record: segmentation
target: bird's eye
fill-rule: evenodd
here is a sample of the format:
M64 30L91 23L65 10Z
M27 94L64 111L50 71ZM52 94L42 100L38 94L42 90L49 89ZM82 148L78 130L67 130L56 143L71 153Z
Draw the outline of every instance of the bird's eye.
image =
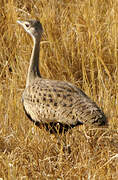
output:
M29 27L29 24L25 24L26 27Z

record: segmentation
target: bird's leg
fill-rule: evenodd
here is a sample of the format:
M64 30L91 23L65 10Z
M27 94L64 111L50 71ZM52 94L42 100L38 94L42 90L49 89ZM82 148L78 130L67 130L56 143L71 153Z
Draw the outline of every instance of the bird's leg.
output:
M69 155L71 152L71 150L70 145L67 145L66 138L66 134L63 134L62 136L62 140L63 150L64 154L66 151Z
M68 146L66 140L66 135L65 134L59 135L61 134L56 134L57 142L58 148L60 153L59 154L61 155L66 153L70 154L71 153L71 149L69 144Z
M70 147L71 146L67 145L66 139L66 135L64 131L64 127L62 130L61 135L60 132L60 128L63 128L59 126L61 125L59 124L57 124L56 127L57 136L59 137L57 137L58 141L58 145L60 146L61 152L65 152L64 153L66 152L70 154L71 150L70 151Z

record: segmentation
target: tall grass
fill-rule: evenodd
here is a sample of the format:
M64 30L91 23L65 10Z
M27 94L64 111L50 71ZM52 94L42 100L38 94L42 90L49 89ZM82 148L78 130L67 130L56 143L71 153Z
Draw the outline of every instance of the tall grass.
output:
M118 10L118 2L115 0L68 0L39 0L22 1L6 0L0 1L0 178L5 180L28 179L58 179L56 180L64 179L68 180L73 179L109 180L118 178L118 99ZM108 118L109 128L87 128L83 131L78 127L67 133L67 140L71 147L71 154L62 153L58 146L57 140L51 135L43 129L39 129L32 124L26 117L22 108L21 97L25 84L32 46L32 42L30 38L16 23L16 19L39 19L43 25L44 31L41 43L40 62L40 70L43 77L51 79L58 79L71 82L85 91L103 110ZM85 132L90 137L86 139Z

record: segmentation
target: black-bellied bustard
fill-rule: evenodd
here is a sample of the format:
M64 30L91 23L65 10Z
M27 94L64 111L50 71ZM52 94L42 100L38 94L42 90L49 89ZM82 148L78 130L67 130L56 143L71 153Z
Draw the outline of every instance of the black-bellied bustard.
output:
M36 20L20 21L16 21L24 28L27 33L29 33L33 40L34 44L30 61L26 83L26 87L23 93L22 97L22 101L24 109L28 117L38 126L43 125L48 130L52 133L57 133L57 123L59 128L59 133L64 132L71 128L75 127L75 126L84 124L101 126L106 124L106 118L103 112L83 91L72 84L68 82L53 80L45 79L41 77L39 69L39 59L40 45L40 41L43 30L42 26L40 22Z

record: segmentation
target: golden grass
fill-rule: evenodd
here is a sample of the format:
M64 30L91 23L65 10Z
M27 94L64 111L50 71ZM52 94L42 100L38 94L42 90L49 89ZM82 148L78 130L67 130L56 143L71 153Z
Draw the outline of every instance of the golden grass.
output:
M4 0L0 2L0 178L6 180L13 180L20 179L24 180L31 179L68 180L88 179L93 180L104 180L118 179L118 89L118 10L118 2L114 0L87 0L83 1L79 0L41 0L23 1ZM49 133L39 129L32 124L26 117L22 108L21 99L21 95L25 86L25 82L32 46L32 42L28 35L16 23L16 19L36 19L40 19L44 28L44 32L41 43L40 64L41 73L45 78L65 80L72 82L85 91L104 111L108 118L109 124L109 128L85 128L86 134L91 137L87 139L83 130L79 130L79 127L74 128L72 131L67 133L67 140L71 147L71 154L63 154L59 148L56 139L52 137Z

